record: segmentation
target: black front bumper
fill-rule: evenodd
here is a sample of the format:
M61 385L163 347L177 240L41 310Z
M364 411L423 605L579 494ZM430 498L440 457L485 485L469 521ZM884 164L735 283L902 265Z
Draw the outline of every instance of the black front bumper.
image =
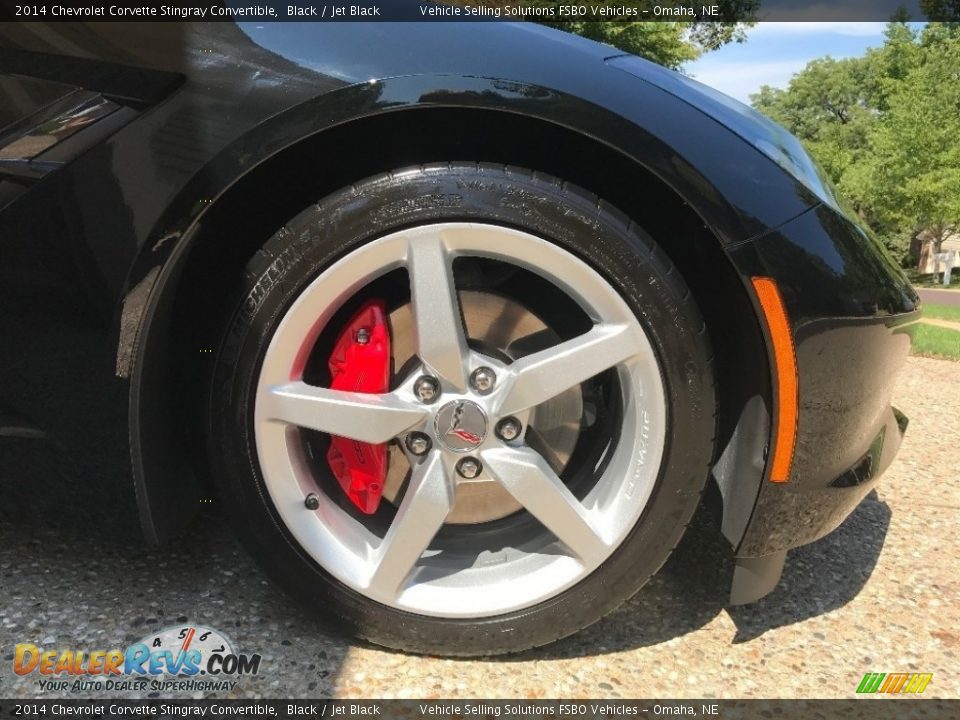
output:
M872 489L898 450L908 421L890 405L895 382L910 349L912 328L919 317L919 299L904 275L880 245L832 208L821 205L813 208L772 233L730 248L729 254L743 277L766 276L776 280L794 332L799 393L796 447L789 482L773 484L764 472L750 517L740 537L733 540L739 564L749 566L747 559L768 558L768 566L752 572L760 585L770 584L787 550L817 540L836 528Z
M889 407L885 422L862 458L828 485L802 488L786 483L766 483L762 485L750 525L736 556L729 603L737 605L755 602L774 590L780 579L788 550L819 539L839 526L876 484L897 453L908 423L907 418L894 407Z

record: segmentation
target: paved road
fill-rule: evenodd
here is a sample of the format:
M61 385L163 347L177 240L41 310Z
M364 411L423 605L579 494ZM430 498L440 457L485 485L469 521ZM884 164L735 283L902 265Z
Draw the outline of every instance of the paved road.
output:
M0 518L0 696L59 696L41 691L34 677L16 679L11 671L13 645L31 641L49 648L111 648L124 646L159 628L176 623L200 623L221 629L243 651L264 654L262 673L242 681L231 694L244 697L399 697L850 697L865 672L913 671L934 673L926 696L957 697L960 644L960 538L956 521L960 500L960 383L944 384L941 378L957 366L942 360L913 358L898 384L896 402L912 419L906 442L882 484L833 535L790 554L780 587L761 603L739 609L725 609L723 587L730 577L730 557L717 536L717 515L705 510L668 567L620 611L574 638L522 656L492 661L467 661L412 657L357 644L331 633L273 588L237 546L219 518L207 515L181 540L160 551L134 545L111 524L57 525L55 516L28 518L23 508Z
M922 288L918 288L917 291L923 302L960 307L960 290L953 289L951 290L943 290Z

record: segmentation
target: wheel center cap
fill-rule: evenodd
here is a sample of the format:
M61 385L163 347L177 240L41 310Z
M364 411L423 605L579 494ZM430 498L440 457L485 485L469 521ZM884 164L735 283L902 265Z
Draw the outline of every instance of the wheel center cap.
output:
M487 432L487 417L479 405L469 400L459 400L448 403L441 407L435 418L434 424L437 438L444 447L453 452L468 452L479 446L483 441Z

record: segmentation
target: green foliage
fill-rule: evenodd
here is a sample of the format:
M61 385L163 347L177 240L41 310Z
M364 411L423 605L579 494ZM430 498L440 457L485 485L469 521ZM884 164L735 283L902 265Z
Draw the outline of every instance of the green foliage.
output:
M696 44L686 39L687 23L675 22L585 22L545 23L611 46L623 51L640 56L667 67L676 68L689 61L696 59L702 52Z
M804 71L795 76L787 90L774 89L767 86L751 98L755 107L786 127L803 141L836 184L840 185L846 170L860 160L867 148L868 129L875 119L875 111L871 106L877 91L868 81L868 73L863 63L856 60L837 60L827 57L811 62Z
M874 234L879 241L899 264L903 268L914 267L917 263L910 258L911 240L911 234L895 229L882 230L878 232L874 230Z
M765 87L750 99L755 107L797 134L834 182L841 194L895 256L904 261L908 253L911 239L924 230L933 237L936 246L960 225L960 30L956 25L930 23L920 35L903 22L891 22L886 29L884 45L857 58L837 60L828 57L813 61L792 79L786 91Z
M761 4L761 0L721 0L715 3L724 22L699 22L693 18L689 20L645 22L626 20L597 21L595 15L589 14L581 19L550 20L536 19L542 24L568 31L609 45L622 51L640 56L673 69L679 69L684 63L694 60L704 53L718 48L730 42L742 42L746 39L745 28L753 24L752 17ZM654 6L686 5L668 0L624 0L617 3L618 7L635 9L638 13L633 17L644 17L643 10L647 10L649 18ZM582 0L522 0L522 4L557 8L562 5L580 5ZM603 0L593 0L593 5L603 8Z
M960 21L960 0L920 0L920 7L923 14L931 21L954 22Z
M916 288L946 289L942 282L942 270L937 273L920 273L915 267L905 268L905 273L912 285ZM947 288L960 291L960 275L955 269L951 277L951 281ZM926 303L923 308L927 308Z
M884 225L931 232L938 245L960 221L960 41L947 41L923 49L920 60L888 96L889 108L878 121L870 136L871 162L857 174L857 182L851 190L860 194L862 202L871 206L875 220Z

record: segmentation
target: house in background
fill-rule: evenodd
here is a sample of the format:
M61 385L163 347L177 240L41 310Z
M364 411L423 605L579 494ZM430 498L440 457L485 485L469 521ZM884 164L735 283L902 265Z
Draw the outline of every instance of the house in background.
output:
M917 269L920 274L939 274L944 272L948 265L952 268L960 268L960 234L953 234L943 241L939 253L934 253L934 243L931 234L927 231L922 231L913 241L911 251L912 256L919 258ZM943 254L948 256L945 261Z

